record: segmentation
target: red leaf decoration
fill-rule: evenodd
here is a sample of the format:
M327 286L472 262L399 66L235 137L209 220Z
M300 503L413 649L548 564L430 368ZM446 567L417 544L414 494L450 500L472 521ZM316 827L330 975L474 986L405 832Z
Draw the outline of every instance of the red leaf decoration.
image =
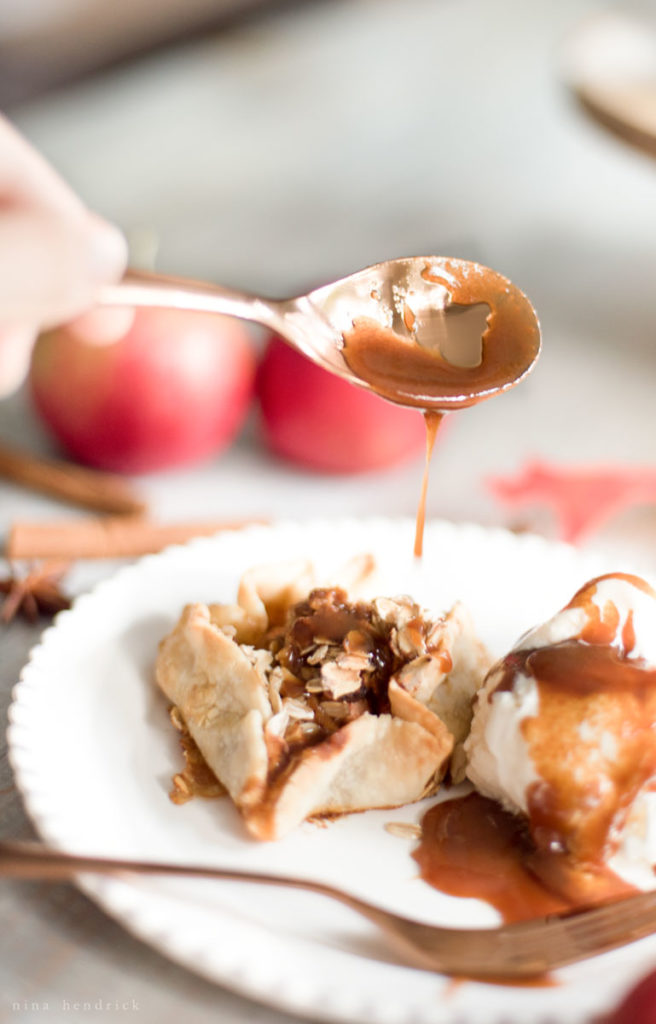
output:
M510 506L541 505L549 507L557 518L562 539L573 544L588 536L624 509L636 505L656 502L656 467L603 466L591 468L554 466L541 462L529 462L516 475L492 477L487 480L487 485L496 498Z

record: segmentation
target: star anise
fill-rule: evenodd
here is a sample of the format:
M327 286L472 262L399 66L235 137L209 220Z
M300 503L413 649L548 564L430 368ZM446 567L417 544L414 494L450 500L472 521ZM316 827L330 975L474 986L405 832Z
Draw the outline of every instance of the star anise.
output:
M68 563L48 561L32 568L20 577L13 569L8 577L0 580L0 622L9 623L19 614L32 623L36 622L40 616L52 616L58 612L70 607L70 600L60 588L60 582L68 567Z

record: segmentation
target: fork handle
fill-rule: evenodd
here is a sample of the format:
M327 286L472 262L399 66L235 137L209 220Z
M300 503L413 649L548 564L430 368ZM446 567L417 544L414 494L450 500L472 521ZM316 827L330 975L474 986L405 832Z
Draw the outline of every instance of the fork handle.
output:
M337 891L322 883L259 872L249 872L211 866L174 864L154 861L145 861L72 854L56 851L36 842L0 841L0 877L33 880L55 881L69 879L80 873L87 872L110 876L128 873L147 876L162 875L218 879L290 886L324 892L337 896Z
M393 925L391 920L394 915L329 884L312 880L259 872L249 872L226 868L109 858L62 853L37 842L0 841L0 877L28 880L54 881L69 880L75 876L86 872L113 877L129 874L145 876L159 875L213 879L279 886L309 891L338 901L379 927L406 961L416 967L433 970L437 967L434 960Z
M163 862L100 857L59 852L37 842L0 841L0 877L28 880L54 881L69 880L78 874L87 872L111 877L132 874L143 876L164 875L174 877L201 878L280 886L310 891L339 901L385 929L386 912L324 882L257 871L249 871L211 866L174 864Z

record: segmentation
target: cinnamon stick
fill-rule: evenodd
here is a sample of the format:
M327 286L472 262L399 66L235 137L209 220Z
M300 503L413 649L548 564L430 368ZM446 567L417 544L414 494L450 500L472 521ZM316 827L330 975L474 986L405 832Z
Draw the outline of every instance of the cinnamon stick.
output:
M41 458L27 452L0 445L0 476L26 487L86 508L107 513L137 515L145 512L146 506L135 494L132 488L122 477L81 467L67 461Z
M69 559L134 557L159 551L172 544L183 543L195 537L212 535L220 531L239 529L258 520L226 520L162 524L135 517L99 517L90 519L48 522L15 522L11 527L6 547L6 556L9 560L47 558Z

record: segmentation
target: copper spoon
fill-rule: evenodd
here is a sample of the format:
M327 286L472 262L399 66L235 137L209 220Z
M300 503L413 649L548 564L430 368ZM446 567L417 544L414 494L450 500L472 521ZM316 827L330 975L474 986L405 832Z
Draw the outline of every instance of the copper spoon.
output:
M0 842L0 877L52 881L66 879L85 872L111 876L130 874L206 878L290 887L311 891L338 901L365 917L381 929L407 961L420 968L479 979L517 979L534 977L632 942L656 931L656 892L644 893L592 908L487 929L456 929L423 924L377 907L328 884L299 878L213 867L113 859L62 853L33 842L6 842Z
M344 334L353 328L353 321L365 318L393 331L400 339L413 340L421 347L435 347L437 337L442 356L453 366L465 368L463 389L450 394L421 393L421 388L394 401L443 411L468 405L513 386L527 374L536 361L540 347L539 324L528 299L509 280L475 263L451 258L430 256L395 259L380 263L298 297L279 300L267 299L213 284L172 277L129 271L119 284L103 288L99 298L101 304L113 306L160 307L218 313L252 321L272 329L311 360L351 382L371 390L380 390L352 370L344 358ZM498 302L514 302L517 313L517 337L505 337L505 343L514 353L493 382L482 385L466 370L479 364L487 324L479 309L488 300L493 313ZM471 312L470 325L463 331L464 316L448 316L455 288L476 283L478 296L469 309L458 305L458 312Z

